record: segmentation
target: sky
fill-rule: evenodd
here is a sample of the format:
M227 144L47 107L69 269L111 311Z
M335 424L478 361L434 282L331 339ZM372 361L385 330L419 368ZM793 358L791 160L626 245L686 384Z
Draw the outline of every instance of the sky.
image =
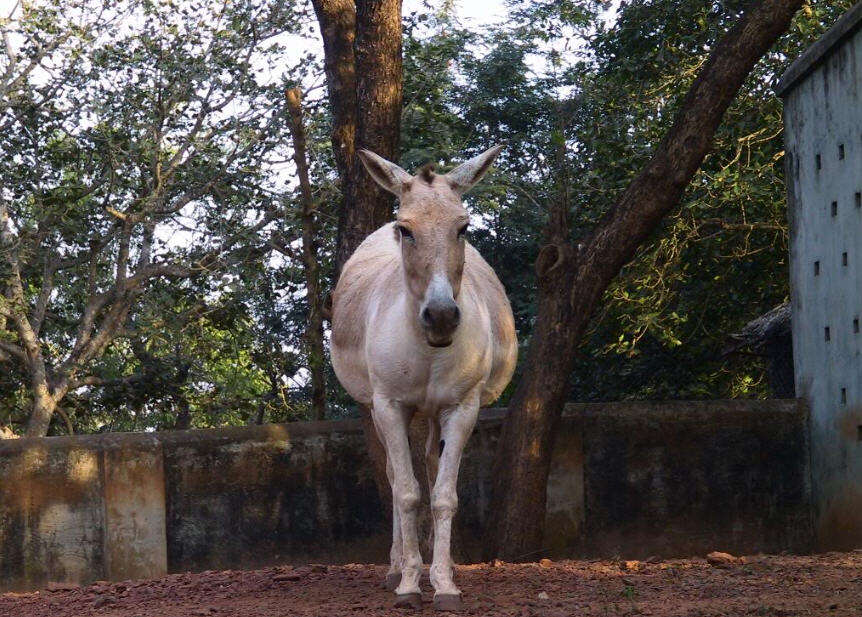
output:
M455 4L459 20L464 26L476 29L489 28L505 19L507 12L504 0L456 0ZM295 50L295 59L299 60L310 47L317 57L323 57L322 41L319 35L312 38L296 35L283 35L280 39L288 50ZM0 24L5 20L20 15L22 1L37 5L40 0L0 0ZM287 66L274 66L262 65L257 68L260 82L269 82L281 79ZM422 0L403 0L402 13L408 15L415 11L428 11ZM11 44L17 48L21 43L21 39L13 34ZM324 89L319 88L311 95L315 97L324 95ZM175 7L182 4L183 0L174 0L170 3ZM2 53L0 53L0 66L3 66ZM38 82L38 69L33 78ZM439 4L433 0L431 4ZM314 85L309 83L306 87Z
M507 13L504 0L456 0L458 16L464 26L477 29L488 28L504 19ZM295 49L297 59L312 46L318 57L322 57L322 42L319 36L310 39L306 37L294 36L284 41L286 49ZM19 16L21 8L21 0L0 0L0 20ZM265 82L279 80L287 66L260 66L259 80ZM172 244L188 241L187 234L178 229L170 230L156 230L171 236L163 239ZM404 0L402 11L405 16L413 12L427 10L422 0ZM290 184L293 180L291 165L286 165L284 169L275 170L280 183ZM319 88L311 96L325 96L325 89ZM13 37L12 44L17 47L21 42ZM24 0L37 4L39 0ZM38 83L38 71L33 76ZM225 110L227 114L233 110Z
M491 27L505 19L507 12L504 0L456 0L455 5L459 20L466 27L478 30ZM323 55L322 42L319 36L311 37L284 35L282 42L287 50L294 50L297 61L311 48L319 58ZM191 241L191 235L187 230L160 226L155 233L160 239L170 245L181 244ZM257 78L259 82L273 82L281 79L285 71L292 62L288 62L281 66L268 66L261 57L262 64L258 67ZM277 184L289 185L295 181L292 164L287 162L273 167ZM21 0L0 0L0 20L18 17L21 10ZM417 11L428 11L423 0L403 0L402 12L405 16ZM315 98L325 96L325 88L316 88L310 96ZM10 43L17 48L22 42L18 37L13 36ZM39 73L43 71L37 70L33 75L34 81L39 82ZM225 114L237 113L239 109L224 109ZM182 4L182 0L174 0L171 4L175 7ZM22 0L29 3L37 4L40 0ZM431 5L440 4L432 0ZM126 24L132 28L135 24ZM0 67L4 63L0 59ZM314 84L308 83L306 88Z
M461 0L456 3L460 18L477 26L493 23L505 16L506 12L503 0ZM0 16L6 18L20 0L0 0ZM403 0L403 13L408 14L413 11L423 9L422 0Z

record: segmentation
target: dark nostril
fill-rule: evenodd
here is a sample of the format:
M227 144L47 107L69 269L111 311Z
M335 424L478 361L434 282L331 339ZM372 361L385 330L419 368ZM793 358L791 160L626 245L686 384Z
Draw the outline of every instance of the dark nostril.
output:
M420 310L420 319L424 327L431 329L447 330L451 330L457 327L460 322L460 310L456 303L446 304L432 304Z

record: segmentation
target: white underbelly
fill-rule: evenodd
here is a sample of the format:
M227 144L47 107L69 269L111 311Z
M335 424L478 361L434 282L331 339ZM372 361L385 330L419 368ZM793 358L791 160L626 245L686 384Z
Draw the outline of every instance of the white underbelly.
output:
M389 303L371 304L366 315L365 339L363 347L352 350L339 350L333 345L332 358L337 376L350 395L360 403L371 404L376 396L394 400L420 411L433 411L457 405L479 386L481 395L492 373L492 362L495 357L488 313L483 305L462 306L464 320L456 332L451 345L445 348L432 348L420 333L404 317L406 311L402 302L397 301Z
M465 345L456 338L452 346L441 349L432 348L423 342L424 347L417 348L413 351L385 349L376 353L372 350L367 359L370 387L373 394L393 399L422 411L433 411L457 405L478 385L483 383L489 378L491 353L487 345L478 346L473 341Z

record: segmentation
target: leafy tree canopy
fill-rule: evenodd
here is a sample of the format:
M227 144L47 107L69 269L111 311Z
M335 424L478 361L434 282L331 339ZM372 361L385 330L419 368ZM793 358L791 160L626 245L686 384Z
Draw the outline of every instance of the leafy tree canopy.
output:
M307 305L299 249L299 203L283 102L285 87L299 84L308 91L305 118L319 236L315 247L330 288L338 195L323 74L310 8L303 3L154 1L46 0L24 4L17 16L2 23L6 53L0 57L0 233L0 422L22 433L43 384L57 401L51 433L74 431L143 430L301 419L309 414L307 354L302 342ZM496 142L508 145L491 176L467 198L474 219L470 239L494 266L510 294L522 343L528 340L535 315L535 260L550 203L568 202L575 241L588 233L651 153L714 41L738 18L744 2L704 3L687 0L629 0L612 13L605 2L522 0L510 2L508 21L481 33L459 22L452 1L430 2L404 18L404 95L401 165L410 170L431 159L444 169ZM755 69L718 130L715 147L688 188L683 203L612 285L580 351L571 397L580 400L769 396L760 358L722 358L719 352L726 335L788 297L781 105L771 89L788 62L816 39L851 2L808 4L786 37ZM331 375L328 400L331 417L353 412Z

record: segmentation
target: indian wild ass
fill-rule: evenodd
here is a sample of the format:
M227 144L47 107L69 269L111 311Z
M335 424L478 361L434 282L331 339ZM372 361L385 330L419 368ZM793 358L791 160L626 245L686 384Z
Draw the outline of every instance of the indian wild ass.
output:
M358 154L374 180L400 199L395 222L385 225L366 238L345 265L333 295L332 360L338 379L353 398L369 407L387 456L387 473L393 496L393 537L387 586L396 592L396 607L421 607L419 580L422 563L416 531L416 513L421 490L413 473L407 427L415 414L427 418L429 428L425 451L433 524L433 559L430 572L435 608L454 611L461 607L460 591L453 582L453 564L450 553L451 524L457 505L456 485L462 450L476 423L479 407L495 401L511 379L517 357L517 343L510 303L496 274L465 238L469 218L460 197L480 180L500 151L498 145L441 176L426 167L415 178L397 165L363 149Z

